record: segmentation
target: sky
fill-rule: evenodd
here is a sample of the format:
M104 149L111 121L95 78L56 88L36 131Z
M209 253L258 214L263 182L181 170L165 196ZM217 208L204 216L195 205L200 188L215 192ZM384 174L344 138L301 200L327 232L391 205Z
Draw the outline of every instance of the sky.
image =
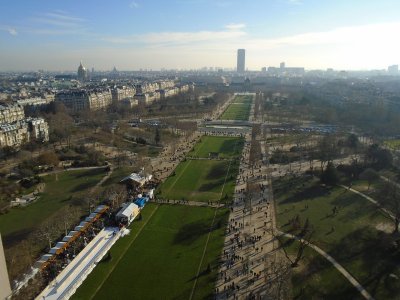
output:
M259 71L262 67L277 66L283 61L289 66L311 69L363 70L372 69L384 69L393 64L400 64L400 0L394 0L113 0L0 0L0 71L49 70L76 70L81 60L86 67L98 70L111 70L115 65L118 70L159 69L192 69L206 67L236 68L236 52L238 48L246 48L246 68Z

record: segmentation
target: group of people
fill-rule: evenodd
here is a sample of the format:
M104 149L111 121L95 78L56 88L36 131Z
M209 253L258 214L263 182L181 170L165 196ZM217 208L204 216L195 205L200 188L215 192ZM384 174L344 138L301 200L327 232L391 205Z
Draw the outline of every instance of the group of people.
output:
M246 142L242 157L240 161L240 171L237 182L238 186L235 190L235 195L227 230L227 239L223 253L222 260L223 262L219 274L219 283L216 288L215 293L215 299L236 299L240 296L246 295L246 299L257 299L256 295L250 292L258 287L263 286L268 278L265 267L267 244L270 242L270 238L265 237L270 228L271 223L270 204L267 197L267 189L266 176L263 174L261 165L256 165L254 169L248 162L250 153L250 143ZM256 191L247 191L248 185L245 185L249 179L254 179ZM253 193L252 197L248 197L247 192Z

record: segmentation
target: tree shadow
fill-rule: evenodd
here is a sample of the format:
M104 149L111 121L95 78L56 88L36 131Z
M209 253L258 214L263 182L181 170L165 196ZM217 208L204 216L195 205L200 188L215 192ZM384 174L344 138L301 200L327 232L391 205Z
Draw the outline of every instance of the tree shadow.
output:
M222 185L223 185L224 179L223 179L216 181L204 184L203 184L199 187L199 191L202 192L207 192L212 190Z
M400 295L400 284L391 286L388 290L383 287L390 278L389 275L396 271L400 262L400 256L397 247L394 247L395 237L391 234L386 233L374 230L366 226L350 233L337 243L333 247L330 253L338 262L346 267L346 265L352 265L352 275L360 282L363 287L368 289L372 296L376 296L379 291L379 297L382 298L381 292L385 294L385 298L391 299L392 295ZM355 265L354 261L358 261Z
M199 221L187 224L180 228L178 232L175 234L173 242L174 244L189 245L195 241L203 235L208 233L210 229L210 227L209 220L202 220L200 221Z
M224 178L226 174L226 165L224 164L217 164L213 166L212 167L206 177L206 179L213 180L213 179Z
M321 197L326 195L329 194L329 190L326 188L319 185L314 185L309 187L294 193L294 194L282 201L281 204L285 204L292 203L300 202L307 199L309 200Z

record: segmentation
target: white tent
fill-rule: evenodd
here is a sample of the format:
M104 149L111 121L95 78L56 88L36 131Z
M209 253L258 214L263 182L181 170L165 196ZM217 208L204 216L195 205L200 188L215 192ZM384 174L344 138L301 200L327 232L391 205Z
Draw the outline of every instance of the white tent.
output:
M126 218L129 224L136 216L137 216L140 210L138 206L134 203L129 203L129 204L124 206L117 214L116 217L117 221Z

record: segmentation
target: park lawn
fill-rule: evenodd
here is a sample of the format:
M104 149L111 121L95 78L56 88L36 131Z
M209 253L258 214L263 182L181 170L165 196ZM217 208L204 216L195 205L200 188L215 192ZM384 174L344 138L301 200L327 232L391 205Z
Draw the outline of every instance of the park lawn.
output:
M180 163L174 171L175 175L170 176L158 189L157 193L159 198L178 200L201 201L205 202L212 201L216 201L231 202L234 191L235 181L238 171L238 161L197 160L187 160Z
M393 150L398 150L400 147L400 139L390 139L392 140L388 140L384 141L384 145Z
M343 275L328 261L312 249L308 247L304 250L304 258L299 262L299 266L292 269L292 295L293 299L302 300L307 300L316 298L321 299L330 299L334 300L339 299L363 299L357 289L355 289ZM281 243L285 248L286 252L294 259L297 254L299 242L288 238L280 237L279 239Z
M220 118L222 120L234 120L247 121L249 117L251 107L251 103L233 103L228 106L228 107L223 113Z
M108 187L114 184L118 184L122 179L128 176L134 171L134 167L124 166L122 167L115 168L109 178L108 178L100 185L103 187Z
M312 237L312 242L329 253L353 275L374 297L381 298L391 297L396 293L400 293L400 286L390 289L386 288L389 273L397 272L395 266L400 263L396 257L385 249L382 240L389 236L392 225L384 215L375 205L363 198L340 187L328 188L320 186L316 179L293 178L280 180L274 184L274 188L279 188L275 193L277 209L277 218L278 224L283 231L292 231L287 222L298 214L302 222L308 218L314 229L314 233ZM335 206L339 208L338 214L334 217L331 212ZM386 228L387 233L376 228Z
M234 101L233 99L233 103L240 103L251 104L253 100L253 95L236 95Z
M46 185L45 190L40 196L39 200L25 207L20 207L12 209L6 214L0 216L0 231L3 237L7 241L17 241L22 239L29 233L38 227L48 217L55 213L60 209L65 206L72 204L71 197L86 192L92 187L96 185L106 174L105 169L99 169L67 171L56 174L47 175L43 178Z
M215 213L215 209L200 207L194 207L175 205L161 205L157 208L153 206L149 208L156 211L149 220L149 213L143 216L143 220L148 221L136 239L137 223L134 222L131 234L121 239L111 250L112 259L107 262L100 263L75 294L72 299L188 299L191 293L202 256L211 224ZM217 275L217 260L222 250L224 238L224 228L229 213L226 209L218 211L210 237L193 298L198 299L210 298L212 294ZM211 267L212 272L207 272L208 263ZM128 250L121 253L122 247Z
M220 158L238 158L241 154L244 143L244 138L230 137L207 136L203 136L201 139L187 155L202 158L208 158L210 152L218 153Z

